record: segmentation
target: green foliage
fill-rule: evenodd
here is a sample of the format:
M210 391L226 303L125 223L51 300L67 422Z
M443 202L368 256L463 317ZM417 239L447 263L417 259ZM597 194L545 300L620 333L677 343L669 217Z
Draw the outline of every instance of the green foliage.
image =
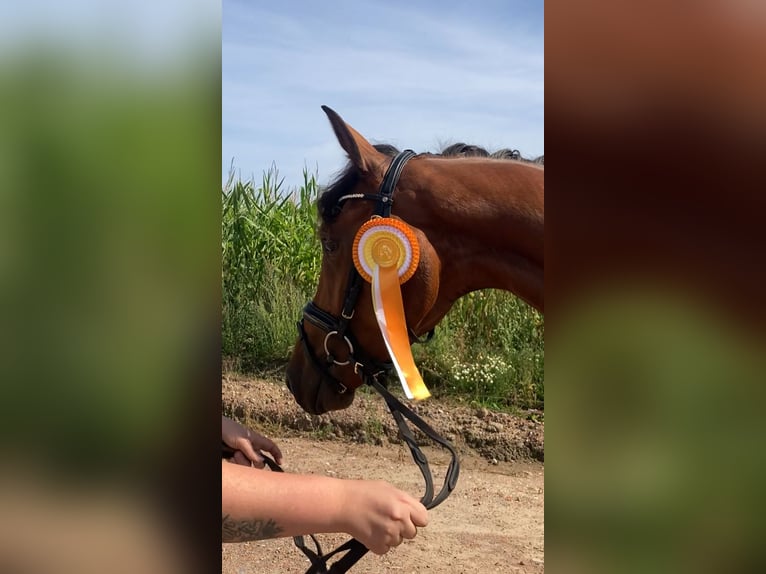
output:
M285 195L276 168L271 167L257 188L253 182L229 181L222 193L222 222L223 355L240 370L250 372L286 362L296 339L295 323L305 302L312 297L317 284L321 261L321 249L315 233L318 189L315 177L304 170L304 185ZM487 289L460 298L437 328L435 337L427 344L412 347L416 361L427 384L436 394L451 396L496 408L542 408L544 401L544 325L542 316L510 293Z
M303 305L316 285L321 258L319 245L314 232L316 218L315 203L317 188L315 177L304 170L304 185L292 194L281 194L282 183L275 168L265 174L259 188L251 182L229 182L222 194L222 335L223 355L233 360L241 370L250 371L264 365L285 360L295 339L295 322Z
M220 181L220 112L220 57L213 58L221 43L203 40L177 50L180 60L135 59L135 50L121 55L106 47L104 34L89 49L86 36L72 35L77 45L42 44L48 25L24 34L14 26L0 57L0 381L1 388L0 445L4 469L15 467L15 451L26 461L33 452L40 471L65 472L89 482L113 472L119 477L155 460L161 452L175 453L176 430L187 424L194 377L200 363L201 330L210 328L208 312L217 295L209 289L219 261L216 241L221 227L212 190ZM26 41L14 48L14 37ZM126 29L122 39L135 39Z
M435 392L467 398L479 404L500 408L542 408L544 401L544 323L541 315L510 293L496 290L485 290L468 294L458 301L437 328L434 339L425 345L416 345L413 350L416 361L427 385Z

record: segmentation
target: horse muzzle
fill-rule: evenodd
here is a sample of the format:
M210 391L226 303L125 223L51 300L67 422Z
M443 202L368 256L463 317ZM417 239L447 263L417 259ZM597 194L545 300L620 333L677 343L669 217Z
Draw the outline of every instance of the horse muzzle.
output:
M286 384L299 406L308 413L314 415L320 415L329 411L345 409L351 404L354 398L354 389L347 390L342 393L338 392L338 386L337 381L328 379L320 372L315 369L313 363L307 358L301 355L295 356L287 368L285 375Z

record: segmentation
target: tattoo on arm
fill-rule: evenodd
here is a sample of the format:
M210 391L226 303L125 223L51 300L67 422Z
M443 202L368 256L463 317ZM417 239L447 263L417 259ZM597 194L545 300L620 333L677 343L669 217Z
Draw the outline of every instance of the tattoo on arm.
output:
M222 516L222 542L240 542L276 538L285 530L277 524L273 519L259 520L235 520L227 514Z

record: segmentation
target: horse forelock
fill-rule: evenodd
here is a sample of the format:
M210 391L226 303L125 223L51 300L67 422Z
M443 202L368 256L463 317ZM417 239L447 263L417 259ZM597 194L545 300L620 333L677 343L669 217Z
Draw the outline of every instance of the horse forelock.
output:
M337 209L338 199L344 195L351 194L361 179L360 173L350 161L344 168L323 191L320 195L317 201L317 209L319 217L324 221L332 221L337 214ZM376 150L391 157L395 156L400 152L397 148L389 144L374 144Z

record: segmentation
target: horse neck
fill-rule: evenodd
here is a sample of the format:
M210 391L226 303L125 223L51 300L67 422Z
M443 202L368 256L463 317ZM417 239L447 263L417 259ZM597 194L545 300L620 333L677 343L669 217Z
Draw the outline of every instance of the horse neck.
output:
M431 158L422 162L417 171L413 170L412 188L396 200L408 222L423 231L439 257L441 266L439 294L433 309L421 323L422 330L428 330L439 321L459 297L477 289L496 288L512 292L540 311L544 308L543 280L544 258L544 175L542 168L513 161L476 158L458 160Z

